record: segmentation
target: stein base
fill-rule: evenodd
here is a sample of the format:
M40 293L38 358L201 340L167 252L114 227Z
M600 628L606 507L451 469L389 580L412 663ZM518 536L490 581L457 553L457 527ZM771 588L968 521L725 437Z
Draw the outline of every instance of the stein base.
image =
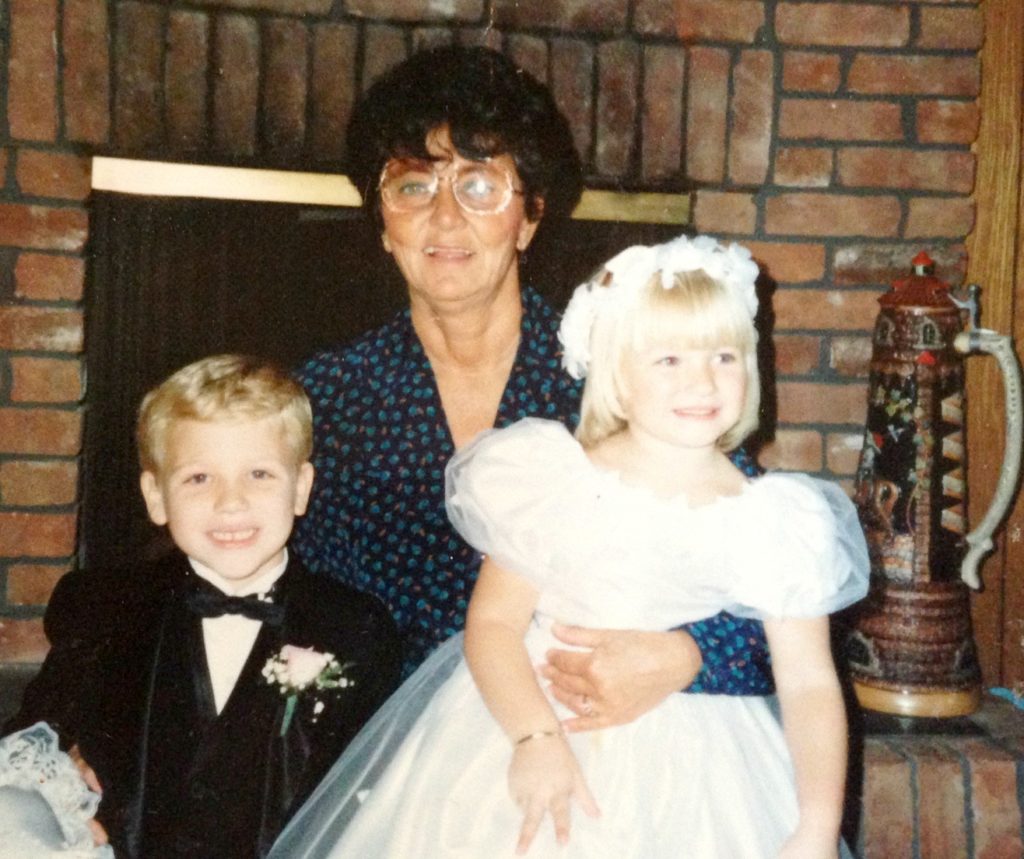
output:
M976 711L980 705L981 697L980 686L962 690L918 691L908 689L898 690L886 689L868 685L854 679L853 686L858 702L863 708L874 711L902 716L917 717L937 717L942 718L968 715Z

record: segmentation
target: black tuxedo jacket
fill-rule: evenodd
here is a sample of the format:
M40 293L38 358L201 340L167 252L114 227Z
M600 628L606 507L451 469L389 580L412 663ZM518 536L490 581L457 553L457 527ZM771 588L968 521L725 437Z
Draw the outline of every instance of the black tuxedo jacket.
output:
M60 735L65 748L77 744L85 760L94 768L104 791L97 819L106 827L119 859L247 859L264 855L291 813L298 807L361 726L397 685L402 651L389 612L373 598L321 576L312 576L293 559L275 588L274 598L285 610L282 625L264 624L232 693L219 716L214 707L199 618L188 610L183 596L190 573L186 557L177 552L163 561L126 570L71 572L60 580L47 610L44 626L52 647L38 675L28 687L19 713L3 728L6 733L45 719ZM282 736L286 697L261 674L265 663L287 643L334 654L354 683L345 689L304 691Z

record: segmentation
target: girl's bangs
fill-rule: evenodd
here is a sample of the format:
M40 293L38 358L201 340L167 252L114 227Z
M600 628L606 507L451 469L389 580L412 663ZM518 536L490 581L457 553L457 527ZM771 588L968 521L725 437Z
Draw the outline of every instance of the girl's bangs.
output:
M632 317L629 341L634 350L641 350L651 343L668 340L681 343L689 348L709 348L728 346L746 351L755 347L753 328L745 308L718 284L705 276L699 279L690 278L666 290L657 282L649 287Z

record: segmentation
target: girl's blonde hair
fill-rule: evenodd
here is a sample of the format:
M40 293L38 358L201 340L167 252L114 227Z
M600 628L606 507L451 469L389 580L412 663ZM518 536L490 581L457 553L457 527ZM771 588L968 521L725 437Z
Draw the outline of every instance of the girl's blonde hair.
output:
M301 385L272 363L260 358L244 355L224 354L204 358L180 369L144 396L139 410L136 434L141 469L158 473L165 457L168 432L175 421L192 419L201 421L251 419L279 416L289 445L294 453L296 464L306 461L312 453L312 417L310 403Z
M626 305L607 305L595 317L590 334L589 352L592 357L587 373L576 437L585 446L591 446L626 427L624 404L629 395L623 380L623 362L628 352L641 350L648 343L668 336L691 348L728 346L740 350L747 372L746 394L740 418L718 441L718 447L725 451L734 449L757 427L760 402L760 381L757 362L757 333L748 309L733 289L698 269L674 274L671 288L663 288L659 273L650 279Z

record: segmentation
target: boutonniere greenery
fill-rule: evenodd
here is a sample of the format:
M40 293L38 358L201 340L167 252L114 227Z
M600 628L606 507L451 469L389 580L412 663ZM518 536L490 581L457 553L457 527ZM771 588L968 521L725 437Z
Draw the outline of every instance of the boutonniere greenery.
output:
M311 690L313 694L325 690L345 688L355 685L355 681L344 674L354 663L339 663L333 654L317 652L311 648L303 648L293 645L286 645L268 660L261 671L268 684L276 685L282 695L286 696L285 711L280 731L280 737L285 735L291 723L298 701L299 695ZM317 696L313 708L313 722L324 709L324 702Z

